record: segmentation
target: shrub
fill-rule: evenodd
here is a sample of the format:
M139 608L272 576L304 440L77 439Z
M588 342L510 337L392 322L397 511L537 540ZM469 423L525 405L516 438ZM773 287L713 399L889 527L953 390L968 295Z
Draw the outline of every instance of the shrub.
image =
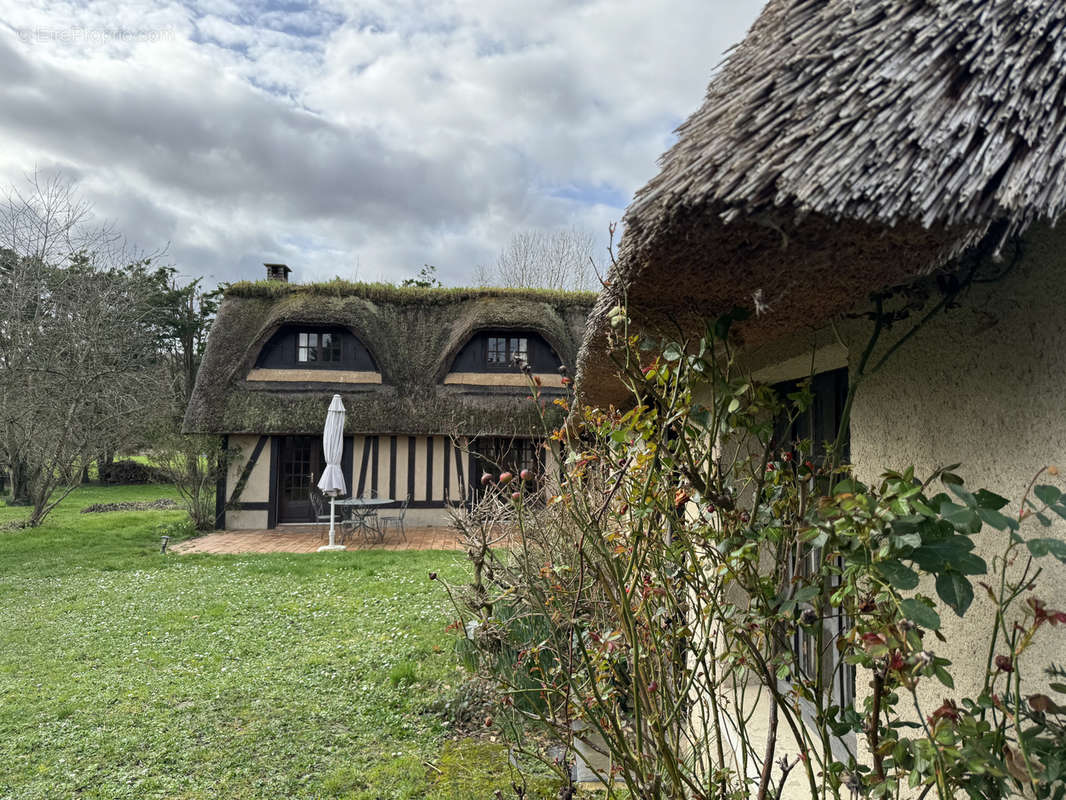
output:
M99 470L99 477L101 482L107 484L137 484L160 483L166 482L167 478L163 471L155 467L129 459L125 459L102 465Z
M888 470L871 486L858 481L840 458L841 435L817 457L819 443L779 439L812 404L808 384L782 397L737 370L728 334L736 313L717 320L698 343L646 341L628 334L625 312L614 312L620 368L636 402L629 412L586 411L554 436L565 441L561 491L541 510L501 491L488 491L480 505L456 520L474 567L472 584L447 588L457 609L461 657L499 686L499 709L520 748L530 727L569 747L601 754L588 765L604 782L620 781L633 798L732 798L780 796L790 776L815 796L895 797L908 788L940 797L1000 798L1023 792L1060 799L1064 793L1056 701L1024 696L1022 674L1033 671L1025 656L1035 638L1066 622L1066 615L1032 593L1040 559L1066 561L1066 543L1024 533L1027 525L1049 526L1052 514L1066 518L1066 495L1053 482L1057 469L1040 470L1011 514L1006 499L984 489L973 491L948 467L921 480L912 469ZM970 613L975 581L981 581L994 610L968 626L988 628L985 666L976 686L956 688L936 597L959 618ZM976 554L975 538L984 531L998 537L991 564ZM531 750L566 778L566 766L535 746ZM517 544L509 554L498 550L509 524ZM851 685L863 690L858 701L847 697ZM936 708L928 698L954 695ZM763 725L749 724L758 710Z

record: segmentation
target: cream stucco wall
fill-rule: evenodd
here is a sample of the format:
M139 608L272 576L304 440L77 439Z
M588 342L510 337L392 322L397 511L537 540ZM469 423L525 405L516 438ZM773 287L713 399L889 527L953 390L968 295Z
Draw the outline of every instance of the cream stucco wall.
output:
M957 471L971 488L985 487L1012 500L1011 509L1018 510L1018 500L1036 472L1048 464L1066 468L1066 312L1061 290L1066 280L1066 229L1035 228L1027 237L1023 259L1004 281L977 286L963 299L961 306L937 317L910 340L878 372L868 377L857 393L851 417L851 455L859 478L870 483L884 470L914 465L922 477L940 466L961 462ZM846 366L854 373L872 330L872 323L848 320L745 354L744 367L759 379L769 383ZM947 644L930 640L931 649L953 661L956 692L928 683L922 698L927 714L945 698L972 691L983 675L992 620L991 601L979 590L964 622L945 606L939 609ZM1062 661L1062 639L1049 630L1025 656L1032 683L1022 691L1039 691L1045 664ZM1049 557L1034 593L1056 608L1066 607L1066 567ZM1003 535L988 528L979 537L979 553L988 561L1004 547ZM871 362L910 327L905 321L884 337ZM1027 535L1055 535L1066 538L1066 526L1058 519L1051 533L1036 526L1026 529ZM788 794L805 795L792 775ZM753 728L765 729L764 714L755 713ZM857 686L858 702L868 689L860 679ZM919 590L935 598L933 585L922 585ZM785 753L795 746L788 735L782 743Z
M239 497L239 502L265 502L269 499L270 455L271 444L268 440L258 458ZM230 460L227 466L227 502L234 502L233 493L241 474L252 455L260 437L256 435L231 435L228 442L229 448L239 450L239 454ZM231 523L227 513L227 526L233 527Z
M1061 292L1066 278L1066 230L1041 227L1027 235L1023 260L1004 281L977 287L957 308L935 319L860 387L854 404L851 431L852 458L861 480L874 480L883 468L900 468L913 464L921 476L940 466L961 462L957 471L971 488L985 487L1012 500L1013 510L1036 471L1047 465L1066 465L1066 314ZM990 621L990 600L979 590L964 623L948 609L940 609L948 644L941 654L954 660L959 689L978 680L984 669ZM1045 572L1034 591L1056 608L1066 604L1066 566L1045 558ZM1062 660L1061 640L1047 634L1027 656L1031 676L1039 679L1040 669L1053 659ZM841 332L850 349L852 370L869 334L869 325L852 325ZM988 560L1003 548L1003 534L987 529L979 538L979 553ZM1066 529L1059 520L1053 535L1066 536ZM928 700L939 706L940 688ZM1027 535L1036 535L1040 527L1026 528ZM880 353L893 341L891 337L881 345Z
M265 510L231 510L226 511L226 526L227 530L261 530L268 528L268 512Z

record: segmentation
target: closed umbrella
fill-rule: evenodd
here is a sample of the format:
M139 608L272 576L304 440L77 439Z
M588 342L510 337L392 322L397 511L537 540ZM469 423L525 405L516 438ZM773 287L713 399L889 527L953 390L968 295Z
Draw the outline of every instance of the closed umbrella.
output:
M329 544L318 549L320 550L344 550L344 546L335 544L335 498L347 492L346 485L340 465L343 452L343 437L345 417L345 410L340 395L334 395L328 410L323 433L323 449L326 465L317 486L325 495L330 497L330 515Z

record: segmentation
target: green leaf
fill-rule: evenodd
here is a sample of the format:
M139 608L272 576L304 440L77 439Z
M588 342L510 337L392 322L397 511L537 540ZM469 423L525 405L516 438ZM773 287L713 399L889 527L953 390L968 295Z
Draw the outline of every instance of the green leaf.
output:
M945 484L951 493L964 502L966 506L973 508L978 505L975 496L967 490L959 483L949 482L945 481Z
M997 511L1008 504L1008 500L986 489L980 489L974 494L978 507L995 511Z
M1053 505L1057 503L1062 496L1062 492L1056 487L1051 485L1041 484L1034 487L1033 492L1037 498L1047 505Z
M906 547L915 548L921 546L922 542L921 535L915 532L902 535L897 535L892 537L892 544L899 549L908 548Z
M679 360L682 355L682 351L679 345L675 343L671 343L664 349L663 354L664 359L671 362Z
M938 630L940 626L940 619L937 613L922 601L916 598L909 598L901 601L901 608L905 616L919 626L932 630Z
M919 581L919 576L914 570L897 560L880 561L876 566L877 570L889 584L898 589L907 590L917 588Z
M962 506L949 502L942 502L939 508L941 516L957 530L961 533L975 533L979 531L981 526L981 520L974 510L966 506Z
M982 521L997 530L1001 531L1009 528L1013 531L1019 527L1017 521L1005 516L997 510L980 507L976 508L976 512Z
M864 487L859 482L854 479L848 478L837 483L833 488L832 493L835 495L846 493L859 493Z
M1066 564L1066 541L1053 538L1039 538L1027 540L1026 544L1031 554L1035 557L1042 557L1049 554Z
M936 589L939 597L949 606L953 609L958 616L962 617L971 604L974 596L972 585L964 576L958 572L952 570L939 575L936 580Z
M948 688L954 689L954 684L952 676L941 666L937 665L934 669L934 672L939 681Z
M828 532L819 528L811 528L801 534L801 540L815 548L821 548L828 540Z
M921 570L937 574L953 569L964 574L986 574L987 566L984 560L970 552L973 548L973 543L968 537L955 535L949 538L930 541L913 551L908 557L916 562Z
M798 590L793 598L795 602L800 603L807 602L819 595L820 591L817 586L807 586Z

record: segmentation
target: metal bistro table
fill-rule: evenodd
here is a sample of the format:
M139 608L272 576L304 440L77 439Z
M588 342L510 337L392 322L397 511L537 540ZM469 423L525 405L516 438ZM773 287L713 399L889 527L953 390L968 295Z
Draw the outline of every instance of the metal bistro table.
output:
M377 523L375 512L377 508L393 504L394 500L390 498L348 498L343 500L337 500L334 505L342 509L347 517L347 522L351 524L353 532L361 533L367 541L379 543L384 540L384 532Z

